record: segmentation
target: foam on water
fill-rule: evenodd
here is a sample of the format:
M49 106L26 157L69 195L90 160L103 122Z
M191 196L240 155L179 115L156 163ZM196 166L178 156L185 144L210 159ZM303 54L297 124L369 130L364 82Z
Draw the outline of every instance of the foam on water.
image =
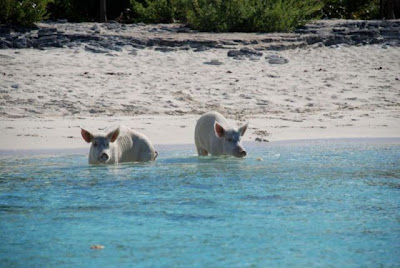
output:
M155 164L126 164L115 166L88 166L86 153L55 154L51 153L3 154L0 159L0 266L75 266L84 267L124 266L169 267L173 266L210 267L235 267L252 266L261 267L294 266L302 267L397 266L400 262L400 145L387 140L382 142L368 140L364 142L340 141L302 143L248 144L249 157L244 159L206 157L196 158L193 146L167 147L158 148L160 155ZM103 244L103 250L91 250L90 245Z

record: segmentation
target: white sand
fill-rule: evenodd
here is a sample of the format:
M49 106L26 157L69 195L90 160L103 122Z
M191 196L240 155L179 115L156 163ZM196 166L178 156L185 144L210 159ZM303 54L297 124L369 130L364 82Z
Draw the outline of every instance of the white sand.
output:
M264 55L257 61L232 59L227 57L227 50L217 49L204 52L182 51L163 53L150 49L138 50L138 55L132 55L128 49L111 55L89 53L83 49L50 49L42 51L33 49L10 50L0 50L0 149L77 148L89 146L81 139L79 125L94 131L110 125L124 124L145 133L156 144L184 144L193 143L194 124L201 113L212 110L219 111L232 121L238 124L246 120L250 121L250 128L244 140L266 139L270 140L355 137L400 137L400 48L375 46L329 48L315 47L278 52L274 51L263 51ZM272 65L264 57L269 55L279 55L289 60L288 64ZM218 60L222 65L203 64L212 60Z

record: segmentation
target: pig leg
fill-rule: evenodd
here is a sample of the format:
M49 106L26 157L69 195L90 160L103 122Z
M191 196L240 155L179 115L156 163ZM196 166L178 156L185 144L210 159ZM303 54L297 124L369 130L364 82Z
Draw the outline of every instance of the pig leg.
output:
M198 138L196 135L195 139L195 143L198 154L198 156L207 156L208 154L207 150L203 149L199 144Z
M197 150L199 156L207 156L208 154L208 152L204 149L198 146L196 146Z

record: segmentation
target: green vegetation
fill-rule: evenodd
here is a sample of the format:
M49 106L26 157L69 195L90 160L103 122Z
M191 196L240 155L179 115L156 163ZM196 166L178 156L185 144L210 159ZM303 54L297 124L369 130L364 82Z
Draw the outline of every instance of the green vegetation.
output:
M380 7L380 0L356 0L358 1L350 0L325 0L325 4L322 10L324 15L329 18L354 19L375 19L379 17Z
M152 23L169 23L173 22L174 18L174 13L175 7L171 3L171 1L167 0L146 0L142 3L134 0L131 0L131 10L132 12L131 17L135 19L132 19L137 22Z
M46 6L49 0L0 0L0 23L6 23L13 24L25 27L30 27L36 22L41 20L45 18L46 10Z
M320 13L316 12L321 9L323 5L317 0L194 0L192 8L187 11L187 23L196 29L203 31L209 30L214 31L270 32L281 31L290 31L312 19L318 18Z
M380 2L385 0L260 0L112 0L108 0L106 9L108 18L113 20L117 18L126 23L142 22L147 23L164 23L179 22L187 24L194 29L202 31L229 32L237 31L244 32L286 32L291 31L297 27L306 23L311 20L321 18L368 19L379 18ZM35 22L48 18L53 20L64 19L75 22L88 21L97 21L99 17L99 0L0 0L0 23L6 23L24 26L31 26Z

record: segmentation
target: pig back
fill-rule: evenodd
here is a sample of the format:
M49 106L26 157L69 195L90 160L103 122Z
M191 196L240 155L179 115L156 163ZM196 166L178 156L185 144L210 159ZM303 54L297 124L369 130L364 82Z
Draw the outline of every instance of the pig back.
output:
M226 129L228 126L228 122L220 113L216 112L208 112L200 117L196 124L195 131L195 139L196 143L209 152L212 153L212 148L217 149L218 145L221 141L215 134L214 126L215 122L217 122ZM222 145L220 149L222 150Z
M116 146L116 150L120 152L118 153L120 162L142 162L151 161L155 159L155 151L153 146L147 137L143 134L139 132L133 130L124 126L120 126L120 135L116 141L117 142Z

